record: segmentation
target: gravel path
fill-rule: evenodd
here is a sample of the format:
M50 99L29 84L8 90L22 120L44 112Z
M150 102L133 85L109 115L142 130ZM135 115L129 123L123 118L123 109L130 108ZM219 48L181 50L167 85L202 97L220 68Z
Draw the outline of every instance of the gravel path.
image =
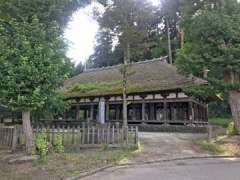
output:
M193 142L202 139L207 136L205 134L201 134L181 133L154 133L140 132L139 137L141 143L144 146L143 151L138 157L133 160L133 162L138 162L151 161L163 159L178 158L196 156L203 155L207 155L201 151Z

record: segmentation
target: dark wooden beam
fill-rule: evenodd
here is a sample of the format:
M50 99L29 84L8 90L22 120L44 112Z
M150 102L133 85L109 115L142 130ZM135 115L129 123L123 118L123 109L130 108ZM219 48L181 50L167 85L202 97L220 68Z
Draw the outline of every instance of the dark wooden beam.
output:
M168 121L167 114L167 102L164 98L163 105L164 109L163 116L164 124L167 124L167 119Z

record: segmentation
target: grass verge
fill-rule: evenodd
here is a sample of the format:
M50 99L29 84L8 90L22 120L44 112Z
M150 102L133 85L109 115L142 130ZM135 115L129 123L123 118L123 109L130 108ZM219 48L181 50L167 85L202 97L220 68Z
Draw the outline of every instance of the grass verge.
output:
M232 119L230 118L210 118L209 121L209 123L213 125L217 125L223 127L223 128L227 128L232 121Z
M0 175L1 179L5 180L10 179L44 179L65 179L68 177L79 175L79 174L91 171L95 169L103 167L109 165L123 164L127 163L138 154L139 151L138 146L133 145L133 146L124 147L112 149L104 146L100 149L83 149L77 153L49 154L46 161L37 161L18 164L9 164L5 161L0 161Z
M196 143L200 148L201 149L209 153L216 155L220 155L235 156L240 156L240 147L239 140L235 138L238 136L228 136L224 135L226 136L220 136L213 140L209 141L203 140L205 141L200 141Z

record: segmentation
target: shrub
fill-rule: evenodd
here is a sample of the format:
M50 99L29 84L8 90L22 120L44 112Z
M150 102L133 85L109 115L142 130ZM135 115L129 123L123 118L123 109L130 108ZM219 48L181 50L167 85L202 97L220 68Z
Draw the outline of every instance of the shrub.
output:
M229 124L226 130L227 135L232 136L232 135L236 135L237 133L237 129L235 127L234 122L233 122L229 123Z
M64 147L62 141L62 137L60 133L56 133L58 134L55 134L53 141L53 147L55 152L59 153L63 153L64 151Z
M231 123L232 122L232 118L218 118L214 117L216 118L210 118L209 121L210 124L220 126L224 128L227 128L230 122Z
M200 148L206 151L213 152L211 153L218 154L222 154L224 151L222 147L220 145L213 141L211 142L203 141L198 143L200 146Z
M47 136L46 129L45 129L41 130L41 132L37 133L36 134L34 140L36 151L37 154L40 155L40 159L42 160L46 160L48 151L48 144L49 144L47 140Z

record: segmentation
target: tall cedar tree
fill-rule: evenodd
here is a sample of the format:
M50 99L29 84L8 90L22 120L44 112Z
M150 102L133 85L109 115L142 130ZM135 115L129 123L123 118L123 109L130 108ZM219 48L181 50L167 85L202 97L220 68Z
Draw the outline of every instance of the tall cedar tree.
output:
M124 65L122 66L123 82L123 126L127 128L127 84L128 68L130 60L133 56L131 56L131 52L132 48L137 47L135 46L143 45L142 48L148 48L143 46L147 44L143 44L142 45L143 40L148 37L149 33L148 31L150 26L152 22L153 14L153 8L148 2L140 0L128 0L124 1L120 0L113 0L111 4L107 6L106 10L102 17L99 21L100 21L100 27L107 30L111 31L111 34L117 38L123 49L123 55Z
M100 25L100 30L97 36L97 43L94 54L90 58L90 64L95 67L99 67L118 64L123 63L124 59L124 53L125 41L123 37L126 36L126 32L132 35L128 35L129 40L130 44L131 58L130 56L131 61L139 61L152 58L152 49L158 45L157 28L157 21L158 20L154 19L156 12L157 8L153 7L148 1L132 0L121 1L119 0L115 0L106 6L105 13L101 16L97 18ZM117 28L114 28L115 24ZM124 34L120 33L124 32Z
M186 42L183 49L179 50L177 54L177 65L181 71L193 74L197 76L203 76L205 68L209 70L208 79L210 83L209 88L200 89L192 87L187 90L193 93L203 95L215 94L217 92L225 92L229 95L228 99L231 109L236 128L240 131L240 81L240 38L240 4L235 0L228 0L224 1L218 1L214 2L210 1L204 1L204 5L193 15L189 18L184 19L183 26L186 33Z

